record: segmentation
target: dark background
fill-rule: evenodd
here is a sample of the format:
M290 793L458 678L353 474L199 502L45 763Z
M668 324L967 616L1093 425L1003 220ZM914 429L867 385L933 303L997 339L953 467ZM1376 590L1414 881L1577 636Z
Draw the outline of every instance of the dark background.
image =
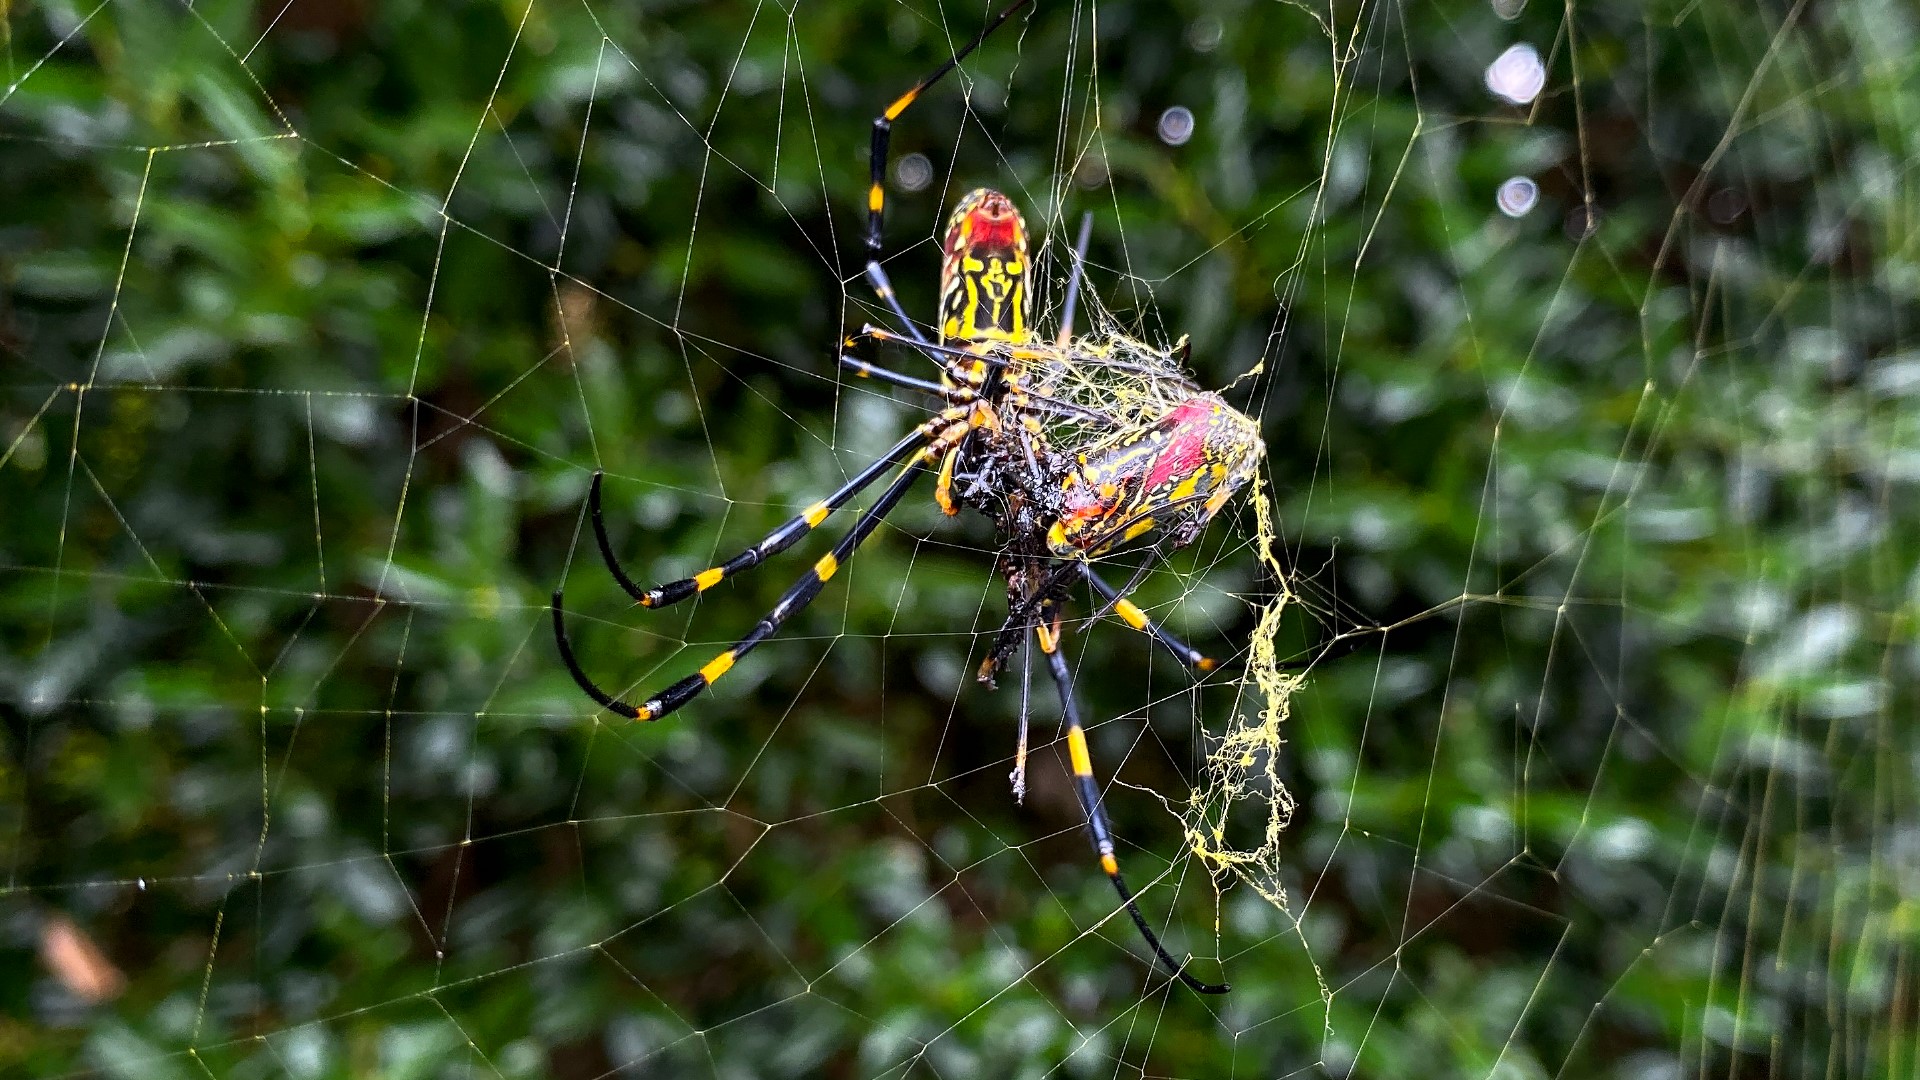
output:
M1035 686L1033 787L1023 807L1007 791L1019 680L990 693L969 675L1003 610L982 522L944 520L921 491L785 633L669 722L625 726L579 696L552 651L545 596L564 580L583 663L608 685L646 690L688 672L752 623L826 540L669 614L634 611L599 567L579 514L591 470L606 468L612 530L637 577L677 577L730 552L836 484L923 415L920 401L834 372L834 342L878 313L858 279L870 116L983 23L981 3L359 3L111 2L0 7L0 1071L25 1075L568 1076L1890 1076L1914 1069L1920 842L1912 705L1920 316L1920 86L1912 9L1892 3L1583 5L1179 3L1040 1L899 124L896 153L927 156L930 186L893 185L889 264L912 312L932 311L938 222L960 191L992 183L1026 206L1056 284L1062 237L1093 212L1091 290L1147 340L1191 335L1197 377L1228 394L1262 420L1291 603L1277 648L1305 665L1275 765L1298 809L1270 855L1287 908L1184 854L1181 812L1214 739L1257 705L1224 671L1202 685L1111 618L1071 641L1124 858L1169 946L1235 993L1202 1000L1150 969L1084 843L1045 687ZM1259 570L1243 501L1140 593L1149 610L1208 649L1239 658L1278 583ZM1516 41L1546 58L1546 91L1524 109L1491 97L1483 72ZM1539 205L1510 220L1494 194L1511 175L1538 181ZM1191 142L1168 146L1155 124L1175 104L1197 117ZM1243 844L1274 791L1257 789L1232 820Z

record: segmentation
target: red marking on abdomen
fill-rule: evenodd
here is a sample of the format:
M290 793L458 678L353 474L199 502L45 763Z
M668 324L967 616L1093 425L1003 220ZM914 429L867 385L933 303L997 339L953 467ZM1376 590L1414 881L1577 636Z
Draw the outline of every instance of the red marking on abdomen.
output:
M950 256L964 248L1006 251L1010 252L1020 244L1021 217L1009 198L999 192L984 190L962 204L953 220L945 241L944 250Z
M971 226L970 230L955 230L949 241L950 246L958 243L963 231L968 233L966 247L994 250L1012 249L1015 245L1018 222L1012 216L1002 217L991 215L984 210L975 210L967 219Z
M1215 408L1214 403L1202 397L1194 397L1175 408L1160 422L1161 430L1170 432L1166 448L1155 460L1146 482L1147 489L1152 490L1167 482L1188 476L1200 469L1206 462L1206 437Z

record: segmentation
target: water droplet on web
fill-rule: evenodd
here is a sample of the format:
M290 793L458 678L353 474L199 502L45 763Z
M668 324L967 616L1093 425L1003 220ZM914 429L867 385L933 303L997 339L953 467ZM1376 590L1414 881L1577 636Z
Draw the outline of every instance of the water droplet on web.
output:
M137 890L142 892L146 891L147 886L143 877L136 879L136 884Z
M1537 203L1539 194L1538 186L1531 178L1514 175L1500 185L1496 194L1496 204L1501 212L1511 218L1519 218L1530 212Z
M1177 105L1168 108L1161 115L1157 124L1157 133L1162 142L1170 146L1182 146L1190 140L1195 130L1195 119L1193 113L1186 107Z
M1514 105L1527 105L1535 99L1544 87L1546 75L1544 64L1537 50L1530 44L1520 43L1511 46L1488 66L1485 76L1486 85L1493 94Z

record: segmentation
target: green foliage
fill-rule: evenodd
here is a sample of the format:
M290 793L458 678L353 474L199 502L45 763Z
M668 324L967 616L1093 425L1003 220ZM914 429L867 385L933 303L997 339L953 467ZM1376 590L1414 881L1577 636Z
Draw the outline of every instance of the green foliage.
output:
M919 417L919 403L835 373L835 343L879 312L860 281L869 118L981 24L981 4L364 3L0 3L0 855L0 1072L28 1075L837 1075L1886 1076L1915 1063L1917 741L1913 710L1920 214L1909 163L1920 158L1920 23L1901 5L1684 4L1434 8L1042 1L897 125L896 155L927 154L935 183L890 195L889 266L910 312L933 310L937 224L957 193L982 183L1014 192L1055 246L1093 212L1092 289L1148 337L1191 336L1199 376L1258 413L1298 601L1283 650L1308 661L1280 769L1300 807L1285 837L1290 910L1208 886L1173 817L1238 688L1190 678L1117 622L1073 639L1098 767L1144 906L1229 998L1202 1001L1150 970L1087 850L1053 735L1051 695L1036 686L1032 792L1017 806L1006 787L1020 693L969 678L1002 610L988 531L914 498L805 613L697 704L657 726L623 726L582 699L552 652L546 596L563 582L587 667L618 688L677 679L754 622L811 556L796 554L668 613L635 612L599 566L579 513L590 472L605 468L614 537L640 577L688 574L751 540L850 474ZM1243 652L1263 583L1238 522L1226 521L1141 589L1142 606L1203 645ZM1481 72L1515 40L1548 58L1547 93L1526 110L1492 100ZM71 925L126 977L117 997L89 1004L48 944ZM1495 212L1494 189L1514 174L1539 180L1541 204L1518 220ZM1199 119L1184 147L1155 139L1155 119L1178 103Z

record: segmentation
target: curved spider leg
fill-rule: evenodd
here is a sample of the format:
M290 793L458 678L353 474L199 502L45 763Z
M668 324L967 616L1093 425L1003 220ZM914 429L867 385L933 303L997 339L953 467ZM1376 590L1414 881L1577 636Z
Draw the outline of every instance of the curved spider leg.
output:
M783 623L814 600L839 567L871 534L900 501L920 474L924 459L917 458L899 474L832 549L816 563L811 572L795 582L751 632L689 676L635 706L604 691L578 665L565 630L562 592L556 589L552 599L552 617L556 643L563 662L579 687L603 708L636 721L654 721L668 715L696 697L732 668L735 662L777 632Z
M908 460L943 428L952 424L956 418L942 414L920 425L887 452L823 500L815 502L734 557L696 575L643 589L623 570L606 531L602 507L602 471L594 472L588 499L589 514L598 549L607 568L621 588L641 606L651 609L669 606L698 594L725 579L746 571L795 544L892 467Z
M1100 576L1088 563L1080 562L1083 572L1088 583L1118 617L1136 630L1146 633L1162 644L1183 663L1201 673L1212 671L1218 665L1218 661L1202 653L1166 630L1123 594Z
M1147 922L1119 868L1111 831L1101 804L1085 733L1078 711L1071 674L1061 650L1057 610L1051 602L1042 609L1042 621L1035 626L1035 633L1061 698L1070 757L1079 797L1100 863L1141 935L1162 964L1190 989L1203 994L1229 993L1230 985L1206 983L1194 977L1169 954Z
M1065 347L1071 342L1079 292L1083 280L1086 255L1089 244L1093 217L1090 211L1083 214L1073 256L1073 262L1064 301L1061 319L1061 325L1056 341L1057 346Z
M940 81L1002 25L1032 0L1013 0L988 22L974 38L933 71L896 99L873 121L870 152L869 216L866 243L868 255L864 273L875 291L916 340L925 340L900 303L880 261L884 251L883 236L885 193L884 183L890 155L891 126L922 93Z

